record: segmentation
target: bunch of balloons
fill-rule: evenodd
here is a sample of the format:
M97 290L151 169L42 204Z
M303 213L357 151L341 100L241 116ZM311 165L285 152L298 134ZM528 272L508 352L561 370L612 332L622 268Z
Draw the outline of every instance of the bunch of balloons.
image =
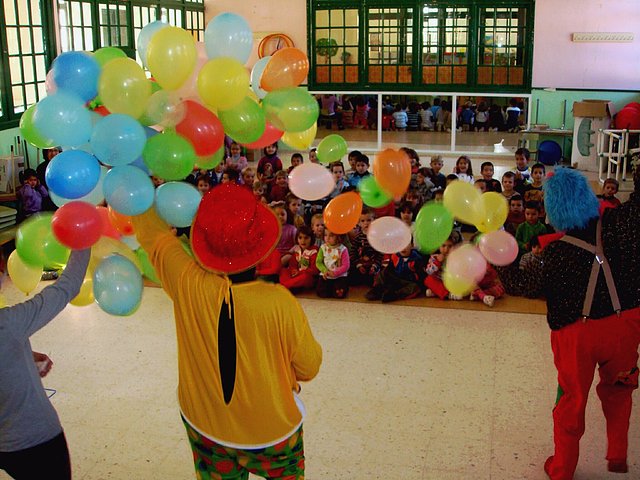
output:
M108 313L127 316L137 310L142 294L142 274L157 279L146 254L135 241L131 218L154 206L162 218L175 227L190 226L202 196L194 187L181 181L196 167L213 168L223 159L225 134L249 148L261 148L283 138L295 148L308 148L315 137L319 108L316 99L300 86L308 74L309 62L303 51L288 47L260 60L250 73L245 66L253 47L253 34L246 20L232 13L221 13L206 26L204 43L196 42L192 33L157 20L145 26L138 36L138 53L142 67L117 47L102 48L94 52L65 52L56 58L45 82L48 95L24 113L20 125L22 136L39 149L60 145L64 151L53 159L46 170L46 178L53 202L60 207L53 215L40 215L24 223L19 229L19 247L10 260L10 272L15 284L27 293L35 289L44 268L58 268L68 261L69 249L92 248L91 270L76 304L85 306L94 300ZM326 162L346 154L346 142L329 138L321 150ZM301 171L301 181L318 190L318 179ZM149 175L168 181L156 190ZM327 190L326 177L321 194ZM105 200L109 207L99 207Z

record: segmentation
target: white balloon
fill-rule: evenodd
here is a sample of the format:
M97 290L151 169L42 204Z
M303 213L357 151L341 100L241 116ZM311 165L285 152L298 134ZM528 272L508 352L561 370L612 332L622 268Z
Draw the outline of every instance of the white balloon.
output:
M298 197L304 200L318 200L325 197L331 193L335 187L335 182L329 170L320 164L310 163L305 163L294 168L289 175L289 186L291 191Z
M408 225L398 218L389 216L384 216L373 221L370 225L367 234L367 238L371 246L377 251L390 254L398 252L404 249L411 241L411 230Z
M260 88L260 81L267 64L271 58L271 56L265 56L257 61L254 65L252 69L250 78L251 86L256 95L259 99L263 99L267 94L268 92Z

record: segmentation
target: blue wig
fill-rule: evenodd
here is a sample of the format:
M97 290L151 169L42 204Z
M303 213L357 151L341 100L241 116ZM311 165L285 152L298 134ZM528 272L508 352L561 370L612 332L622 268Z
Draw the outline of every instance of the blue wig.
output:
M585 228L590 220L599 216L599 201L584 175L576 170L568 168L557 168L552 176L548 178L543 187L544 195L544 203L549 222L555 229L563 231Z

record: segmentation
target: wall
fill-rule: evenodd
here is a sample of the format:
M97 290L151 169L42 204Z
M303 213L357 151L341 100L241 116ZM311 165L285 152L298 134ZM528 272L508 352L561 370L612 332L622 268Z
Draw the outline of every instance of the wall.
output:
M578 89L640 90L640 6L640 0L617 0L613 1L597 0L537 0L535 7L535 31L533 69L533 87L544 87ZM575 43L570 40L572 32L632 32L635 39L630 43Z
M260 40L270 33L284 33L293 40L295 47L307 53L307 29L306 22L307 17L306 2L302 0L270 0L258 2L254 0L205 0L205 24L216 15L223 12L232 12L243 16L248 22L254 34L254 51L247 64L251 67L257 59L257 48Z

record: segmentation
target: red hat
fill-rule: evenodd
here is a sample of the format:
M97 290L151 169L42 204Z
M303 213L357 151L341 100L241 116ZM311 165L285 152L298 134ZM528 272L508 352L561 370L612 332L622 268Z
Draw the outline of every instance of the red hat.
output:
M242 272L254 266L266 258L275 247L280 237L280 222L270 209L257 200L250 189L231 183L225 183L215 187L205 194L200 204L191 229L191 242L193 253L202 266L209 270L228 274Z

